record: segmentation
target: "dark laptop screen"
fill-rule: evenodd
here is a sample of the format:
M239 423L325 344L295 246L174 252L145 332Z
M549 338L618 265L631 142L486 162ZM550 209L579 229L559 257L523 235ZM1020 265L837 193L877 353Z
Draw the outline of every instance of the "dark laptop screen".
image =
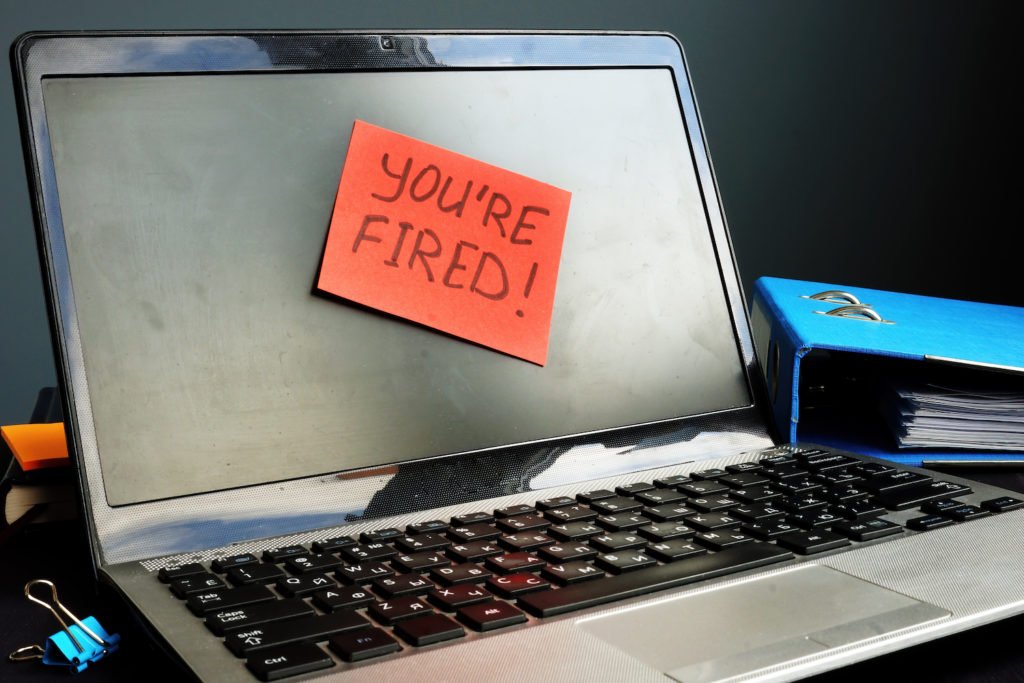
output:
M356 73L292 73L47 79L43 88L86 374L108 502L115 505L477 450L725 410L752 403L670 70L660 68ZM569 190L572 196L551 322L549 354L544 367L312 292L353 122L357 118Z

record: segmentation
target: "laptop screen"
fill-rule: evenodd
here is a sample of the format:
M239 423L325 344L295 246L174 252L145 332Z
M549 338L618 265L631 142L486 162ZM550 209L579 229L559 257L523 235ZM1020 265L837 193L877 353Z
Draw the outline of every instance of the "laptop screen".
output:
M544 440L749 406L752 402L670 69L664 68L600 68L133 76L46 79L43 92L81 341L107 500L118 505ZM313 291L352 125L363 120L559 187L572 193L551 322L547 363L541 366Z

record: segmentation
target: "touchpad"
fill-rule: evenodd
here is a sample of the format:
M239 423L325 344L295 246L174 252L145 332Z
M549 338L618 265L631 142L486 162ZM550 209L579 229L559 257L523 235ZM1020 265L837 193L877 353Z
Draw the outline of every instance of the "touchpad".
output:
M578 626L678 681L689 683L726 679L949 616L950 612L827 567L807 564L793 570L613 614L577 621Z

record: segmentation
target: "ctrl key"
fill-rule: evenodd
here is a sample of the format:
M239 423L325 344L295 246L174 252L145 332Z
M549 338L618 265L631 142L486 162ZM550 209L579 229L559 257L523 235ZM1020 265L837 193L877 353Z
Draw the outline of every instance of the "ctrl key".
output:
M334 660L316 645L309 643L300 643L266 650L247 658L247 666L260 680L271 681L300 674L327 668L334 666Z
M396 652L402 649L399 643L384 631L378 628L371 628L348 633L339 634L331 638L329 642L330 649L346 662L356 662Z

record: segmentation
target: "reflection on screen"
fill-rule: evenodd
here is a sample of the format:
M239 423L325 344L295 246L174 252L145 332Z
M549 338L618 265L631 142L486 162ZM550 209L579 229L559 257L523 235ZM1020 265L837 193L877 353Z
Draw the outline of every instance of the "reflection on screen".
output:
M577 434L750 405L750 399L670 73L666 68L322 74L266 74L58 79L45 81L44 92L85 365L108 502L115 505ZM555 296L547 364L540 366L312 291L352 124L358 118L569 190L572 197Z

